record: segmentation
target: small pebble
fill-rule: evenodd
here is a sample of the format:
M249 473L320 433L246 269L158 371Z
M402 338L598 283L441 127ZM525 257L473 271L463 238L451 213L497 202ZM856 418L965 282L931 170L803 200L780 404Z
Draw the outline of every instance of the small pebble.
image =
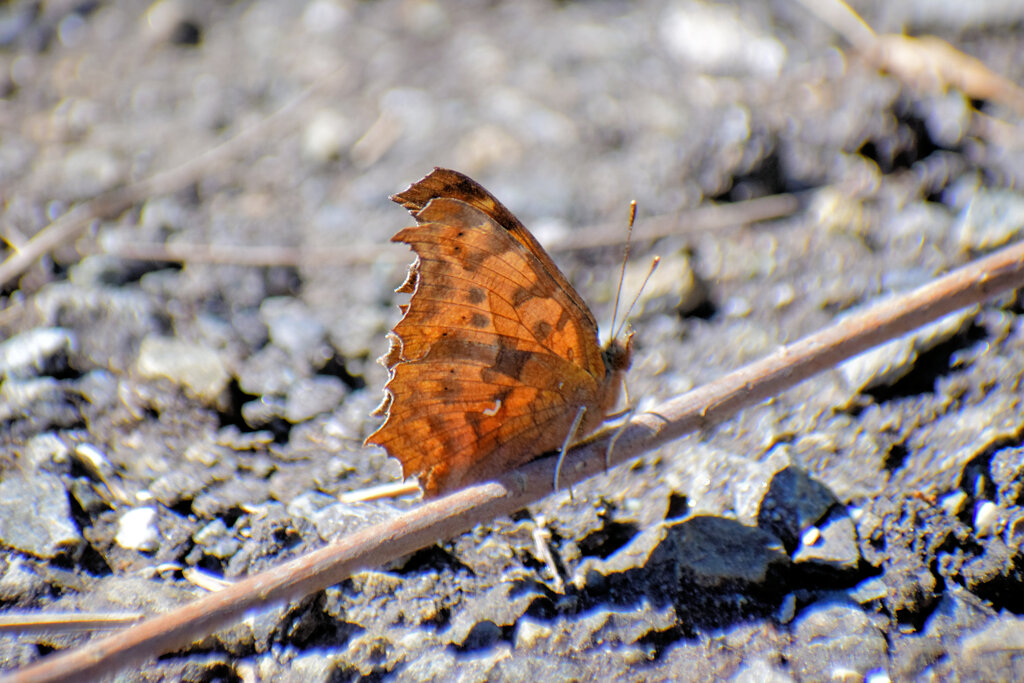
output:
M977 507L975 511L974 522L975 535L980 538L989 536L995 533L996 527L999 520L999 509L997 505L991 501L983 501Z
M160 377L166 378L179 385L195 397L207 403L212 403L219 399L227 386L230 376L220 353L214 349L170 338L150 336L143 340L136 363L139 373L145 377L155 378Z
M157 512L155 508L149 507L142 507L133 509L125 513L119 520L115 541L122 548L147 552L155 551L159 545L159 532L156 524Z

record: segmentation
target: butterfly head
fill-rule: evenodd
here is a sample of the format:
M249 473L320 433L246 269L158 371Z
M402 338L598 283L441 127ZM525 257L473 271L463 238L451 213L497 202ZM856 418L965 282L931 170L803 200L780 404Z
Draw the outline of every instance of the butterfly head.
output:
M607 369L610 374L619 373L623 373L629 369L632 361L634 332L631 329L627 331L623 340L617 337L611 339L602 351L604 362Z

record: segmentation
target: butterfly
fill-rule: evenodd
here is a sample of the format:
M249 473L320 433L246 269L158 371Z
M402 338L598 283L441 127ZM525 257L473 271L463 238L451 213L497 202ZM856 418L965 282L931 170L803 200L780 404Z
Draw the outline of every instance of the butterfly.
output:
M417 256L398 292L412 294L408 304L400 306L403 316L388 336L391 348L378 360L389 372L384 399L373 414L386 419L364 442L380 446L401 462L405 478L416 476L427 498L498 476L566 443L573 434L585 435L598 427L617 403L624 376L632 360L632 338L611 341L602 349L593 313L534 237L506 207L474 180L457 171L438 168L391 199L410 211L418 224L399 231L391 240L408 244Z

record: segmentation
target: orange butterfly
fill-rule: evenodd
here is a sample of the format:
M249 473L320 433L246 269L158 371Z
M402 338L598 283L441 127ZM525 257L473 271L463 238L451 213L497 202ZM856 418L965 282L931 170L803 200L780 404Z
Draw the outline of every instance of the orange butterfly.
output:
M398 292L412 295L390 337L390 350L378 360L390 371L383 401L374 413L387 419L364 443L379 445L402 463L405 477L418 476L426 498L494 477L563 445L581 408L585 409L578 433L582 435L596 429L616 404L620 385L631 361L632 343L613 340L602 350L593 314L545 251L515 216L477 182L456 171L436 167L431 173L391 199L410 210L419 225L400 230L391 241L408 243L418 256Z

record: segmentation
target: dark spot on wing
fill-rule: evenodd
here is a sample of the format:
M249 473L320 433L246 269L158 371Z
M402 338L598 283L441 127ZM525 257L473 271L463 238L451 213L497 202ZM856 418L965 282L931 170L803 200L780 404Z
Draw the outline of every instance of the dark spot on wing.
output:
M488 366L492 365L498 352L494 345L457 339L445 338L435 342L429 351L427 358L452 362L459 361L466 363Z
M535 297L534 293L528 288L517 288L512 298L512 305L517 308L523 305L527 301Z
M431 283L430 287L433 291L433 296L445 300L450 299L452 295L451 293L453 288L451 285L442 283Z
M469 303L476 304L483 303L486 298L486 293L479 287L471 287L467 292L467 299Z
M478 312L474 312L470 317L469 324L473 327L481 329L490 326L490 321L488 317Z
M432 433L439 434L443 432L446 426L446 421L443 415L435 413L427 413L425 417Z
M509 348L500 348L495 359L493 366L490 370L514 379L519 380L522 372L532 353L528 351Z
M541 320L534 325L533 332L537 341L542 342L546 341L550 336L553 331L551 324L544 320Z

